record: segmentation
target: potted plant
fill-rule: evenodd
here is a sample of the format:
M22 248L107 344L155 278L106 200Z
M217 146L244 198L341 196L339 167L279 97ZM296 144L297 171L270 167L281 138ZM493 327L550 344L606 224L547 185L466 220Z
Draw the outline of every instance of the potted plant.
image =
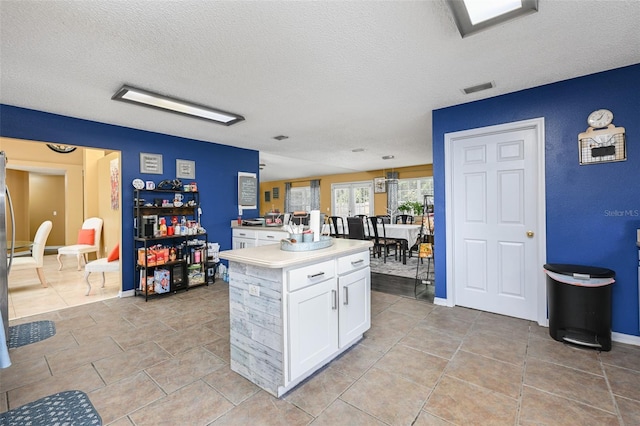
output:
M415 202L412 202L412 208L414 215L418 216L422 216L424 212L423 205L423 204L417 201L413 201Z
M415 201L408 201L398 206L398 210L406 214L408 212L412 212L413 215L420 216L423 214L423 207L422 203Z
M405 214L413 209L412 208L411 202L404 202L404 203L398 206L398 210L403 213Z

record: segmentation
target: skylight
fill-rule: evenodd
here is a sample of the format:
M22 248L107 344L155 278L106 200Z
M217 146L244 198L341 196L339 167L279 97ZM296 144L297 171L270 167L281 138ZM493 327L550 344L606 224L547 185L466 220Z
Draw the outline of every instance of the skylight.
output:
M463 0L467 10L471 23L475 25L481 22L483 22L522 7L522 0L494 0L490 1L484 0Z
M504 23L504 22L523 15L538 11L538 0L446 0L452 12L456 24L463 38L484 29Z

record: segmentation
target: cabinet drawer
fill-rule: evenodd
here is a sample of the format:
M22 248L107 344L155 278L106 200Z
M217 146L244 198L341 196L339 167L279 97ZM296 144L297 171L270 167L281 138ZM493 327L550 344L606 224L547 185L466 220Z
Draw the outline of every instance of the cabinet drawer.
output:
M364 267L369 266L370 260L369 250L364 252L358 253L351 255L342 257L338 259L338 275L343 275L348 273L352 271L360 269Z
M320 263L296 269L290 270L288 273L288 291L292 292L317 283L325 281L335 276L335 260L329 260Z
M280 242L280 240L284 238L288 238L289 234L287 232L267 231L262 231L257 233L258 239L266 241L270 241L274 243L276 243Z
M233 229L232 232L232 236L234 237L247 238L255 238L256 236L256 231L254 230L240 229Z

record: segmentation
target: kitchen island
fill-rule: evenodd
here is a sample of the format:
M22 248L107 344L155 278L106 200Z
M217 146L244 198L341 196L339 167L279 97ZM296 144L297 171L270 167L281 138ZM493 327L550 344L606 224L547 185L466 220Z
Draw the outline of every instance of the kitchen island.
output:
M291 252L281 250L279 244L224 251L220 253L220 258L229 260L230 345L231 369L275 396L280 397L361 339L364 332L370 328L370 285L369 250L372 245L370 241L335 239L330 247L309 251Z

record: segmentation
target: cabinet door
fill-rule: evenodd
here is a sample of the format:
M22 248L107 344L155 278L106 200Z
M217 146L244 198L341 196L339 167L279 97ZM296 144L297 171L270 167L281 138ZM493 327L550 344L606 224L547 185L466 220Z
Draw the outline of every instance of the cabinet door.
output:
M232 248L235 249L239 249L251 247L255 247L256 246L256 242L255 238L248 238L234 237L232 243Z
M294 380L302 374L309 370L337 351L338 347L338 311L337 283L336 278L325 281L302 289L289 294L288 308L289 348L290 352L289 367L289 381Z
M370 268L369 267L338 277L339 289L339 312L340 346L341 348L350 343L370 328L371 319L370 316L370 291L371 285Z

